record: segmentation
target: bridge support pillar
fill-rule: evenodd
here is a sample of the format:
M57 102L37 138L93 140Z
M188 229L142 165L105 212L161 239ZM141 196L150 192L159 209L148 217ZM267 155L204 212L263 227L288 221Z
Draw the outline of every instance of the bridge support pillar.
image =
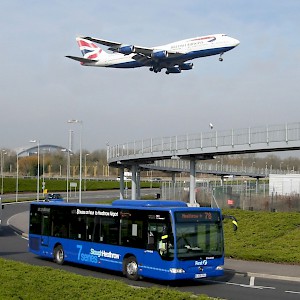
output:
M136 187L136 195L137 199L141 199L140 184L140 170L141 169L137 168L137 173L136 171L137 176Z
M120 170L120 175L119 173L120 179L120 199L124 199L124 167L121 167Z
M256 194L258 194L259 181L259 177L257 177L256 180L256 187L255 185Z
M221 185L223 188L224 184L224 177L225 176L221 175Z
M176 194L176 174L174 171L172 174L172 184L173 196L173 200L175 200Z
M132 165L132 173L131 190L131 196L132 200L136 200L137 199L136 197L137 181L137 165Z
M190 161L190 189L189 187L190 193L189 192L190 196L189 194L190 200L190 206L196 206L195 197L195 186L196 168L196 160L193 158L191 158Z

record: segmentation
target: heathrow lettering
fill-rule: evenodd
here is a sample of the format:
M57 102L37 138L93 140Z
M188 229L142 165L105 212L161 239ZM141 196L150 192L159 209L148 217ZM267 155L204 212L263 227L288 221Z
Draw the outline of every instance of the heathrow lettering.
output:
M112 211L106 211L90 210L82 210L77 208L76 213L78 215L84 215L99 216L114 217L118 217L118 212Z
M91 248L89 253L84 253L82 250L83 246L81 245L76 245L76 247L78 250L78 261L85 262L98 263L98 260L102 258L108 258L118 260L120 259L120 254L114 253L110 251L109 252L104 250L96 250L92 248Z

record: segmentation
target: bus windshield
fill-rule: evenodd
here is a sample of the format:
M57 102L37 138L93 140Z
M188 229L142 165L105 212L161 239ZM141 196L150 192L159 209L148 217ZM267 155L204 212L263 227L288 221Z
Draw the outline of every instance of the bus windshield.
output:
M180 260L187 260L211 257L215 258L223 256L223 240L222 221L219 212L213 212L179 212L175 213L176 227L176 232L177 258Z

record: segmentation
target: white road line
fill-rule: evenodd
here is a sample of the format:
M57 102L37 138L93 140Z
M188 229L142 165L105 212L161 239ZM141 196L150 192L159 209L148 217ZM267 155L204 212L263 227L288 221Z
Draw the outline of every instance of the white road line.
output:
M255 280L255 277L251 276L250 278L250 282L249 285L251 286L255 286L255 282L254 284Z
M285 291L285 293L298 294L300 294L300 292L292 291Z
M252 285L242 284L229 282L225 282L225 284L230 285L243 287L247 288L260 289L271 289L275 290L276 289L275 287L259 286Z

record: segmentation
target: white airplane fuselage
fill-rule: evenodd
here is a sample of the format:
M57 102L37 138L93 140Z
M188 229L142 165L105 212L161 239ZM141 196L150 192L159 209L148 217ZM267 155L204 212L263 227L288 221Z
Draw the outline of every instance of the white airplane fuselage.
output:
M166 73L179 73L183 70L189 70L193 68L193 64L189 61L198 58L216 55L220 55L219 61L222 61L222 54L238 46L240 42L236 39L230 37L225 34L210 35L192 38L183 40L160 46L150 48L124 44L95 38L89 37L77 37L77 42L83 55L83 58L72 56L67 57L78 61L84 66L119 68L124 68L149 67L150 71L159 72L164 68L167 69ZM109 47L114 53L107 53L93 43L98 43Z
M171 50L179 53L177 57L168 57L163 60L167 64L176 61L180 60L184 61L191 60L197 58L205 57L215 55L222 54L234 48L239 45L239 41L226 35L221 34L213 35L188 39L183 40L161 46L153 47L154 51L158 50L165 51ZM126 55L119 53L114 53L112 54L108 54L104 60L92 63L86 63L83 65L90 66L108 67L121 68L132 68L144 66L132 58L135 54L134 53ZM212 41L210 40L215 39Z

